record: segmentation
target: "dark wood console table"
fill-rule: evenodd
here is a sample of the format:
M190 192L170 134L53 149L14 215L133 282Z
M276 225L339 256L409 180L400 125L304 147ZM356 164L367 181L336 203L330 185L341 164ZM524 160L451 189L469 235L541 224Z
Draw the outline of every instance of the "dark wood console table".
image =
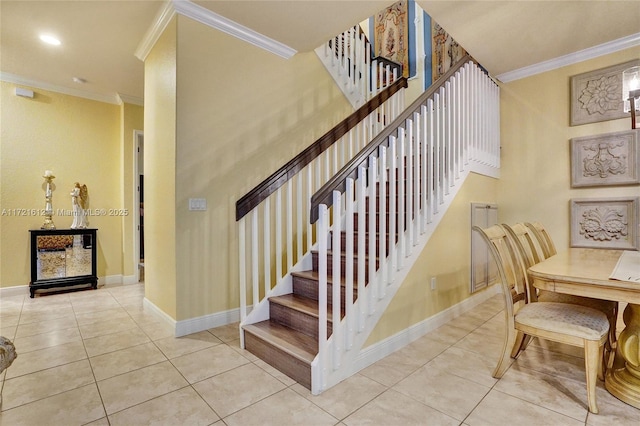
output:
M34 298L36 290L62 287L77 286L81 284L88 284L91 288L96 289L98 281L97 274L97 258L96 254L97 242L97 229L80 229L30 230L31 275L30 290L30 297Z

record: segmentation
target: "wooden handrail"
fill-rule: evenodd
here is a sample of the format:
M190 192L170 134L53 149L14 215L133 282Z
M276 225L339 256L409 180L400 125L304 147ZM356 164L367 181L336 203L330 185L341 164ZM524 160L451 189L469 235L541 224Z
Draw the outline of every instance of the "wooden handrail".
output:
M396 81L338 124L299 154L250 191L236 202L236 221L241 219L252 210L327 149L397 92L404 88L408 87L407 79L402 77Z
M344 192L347 178L356 178L359 167L367 162L371 154L375 152L380 145L387 142L389 136L397 133L397 129L402 126L407 119L411 117L416 109L434 95L445 83L454 74L469 61L477 63L470 55L466 55L454 65L420 96L391 123L386 127L321 188L312 196L311 203L310 222L315 223L318 218L318 205L324 204L330 207L333 201L332 196L333 191L337 190Z

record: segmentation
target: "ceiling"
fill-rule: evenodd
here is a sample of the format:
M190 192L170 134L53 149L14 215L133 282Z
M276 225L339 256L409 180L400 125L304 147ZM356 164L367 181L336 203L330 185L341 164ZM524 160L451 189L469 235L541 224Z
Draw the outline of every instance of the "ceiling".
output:
M115 102L119 93L122 98L143 99L143 62L133 55L167 2L154 0L121 1L117 0L58 0L24 1L0 0L0 72L3 80ZM626 37L640 45L640 1L529 1L429 1L417 0L418 4L480 62L494 76L526 67ZM199 5L301 52L310 51L332 36L373 15L393 1L333 0L294 0L286 1L256 0L193 0ZM37 38L42 31L54 34L62 40L61 46L47 46ZM73 82L73 76L86 82Z

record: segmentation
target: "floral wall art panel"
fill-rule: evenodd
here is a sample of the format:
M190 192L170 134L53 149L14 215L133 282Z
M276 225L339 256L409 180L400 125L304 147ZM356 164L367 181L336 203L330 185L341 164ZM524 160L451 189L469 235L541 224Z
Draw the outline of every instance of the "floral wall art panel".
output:
M639 201L640 197L625 197L621 198L575 199L571 199L571 246L612 249L627 249L638 250L640 246L638 231Z
M432 78L434 82L442 75L448 71L452 66L467 54L466 50L461 46L436 22L432 20Z
M403 76L407 78L411 76L415 75L415 47L413 41L415 37L415 26L413 22L414 18L415 6L413 1L409 0L401 0L374 15L374 50L375 56L381 56L397 63L402 64Z
M624 113L622 97L622 74L625 69L635 66L640 65L640 60L636 60L576 75L571 77L571 126L616 119L628 117L629 113Z
M571 170L572 174L571 187L621 185L640 184L640 152L638 148L638 137L640 133L640 129L631 130L576 138L571 139Z

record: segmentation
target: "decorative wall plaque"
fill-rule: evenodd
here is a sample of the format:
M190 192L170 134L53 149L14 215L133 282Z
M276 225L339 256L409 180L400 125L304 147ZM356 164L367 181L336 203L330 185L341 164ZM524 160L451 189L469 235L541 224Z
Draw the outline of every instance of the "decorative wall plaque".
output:
M577 75L571 77L571 126L628 117L630 113L625 113L623 109L622 92L622 72L626 69L640 64L640 59Z
M614 249L640 249L640 244L638 232L639 202L640 197L626 197L622 198L571 199L571 247L584 247Z
M640 133L640 129L576 138L571 139L571 172L572 176L571 187L598 186L640 184L640 152L638 148L638 140Z

